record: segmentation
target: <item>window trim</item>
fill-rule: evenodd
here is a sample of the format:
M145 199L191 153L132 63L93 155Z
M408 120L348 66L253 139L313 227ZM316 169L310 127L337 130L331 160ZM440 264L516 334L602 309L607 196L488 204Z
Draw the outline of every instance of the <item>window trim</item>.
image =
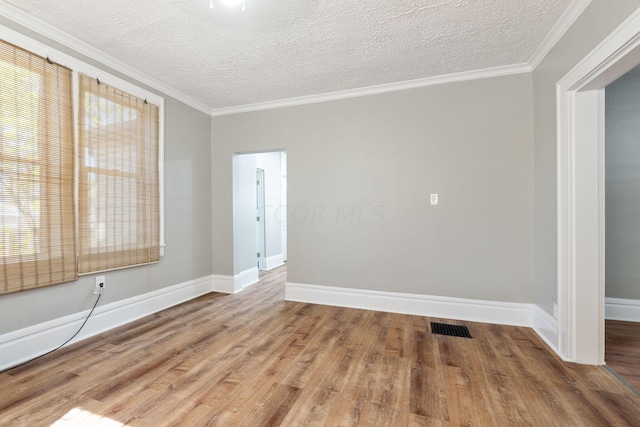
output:
M160 258L164 257L166 244L165 237L165 169L164 165L165 137L165 97L145 88L143 84L136 84L118 77L102 68L90 64L16 31L0 25L0 37L8 42L33 53L50 59L54 62L72 70L73 121L74 154L77 158L79 139L78 119L79 111L79 73L97 77L102 82L127 92L139 98L145 99L149 102L158 106L159 111L158 126L158 158L159 186ZM79 194L78 182L79 166L76 161L74 165L74 200L76 239L78 239L79 213ZM112 269L79 274L79 276L91 275L105 271L110 271L158 263L159 261L149 263L120 267ZM78 244L75 249L78 251Z

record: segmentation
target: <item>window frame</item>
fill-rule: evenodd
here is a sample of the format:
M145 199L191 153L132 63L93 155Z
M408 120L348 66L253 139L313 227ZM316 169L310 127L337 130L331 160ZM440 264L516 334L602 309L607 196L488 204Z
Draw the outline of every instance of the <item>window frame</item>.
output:
M98 78L101 82L154 104L158 107L158 176L160 236L160 260L164 256L166 244L165 237L165 186L164 159L165 137L165 101L164 97L146 88L141 84L136 84L118 77L102 68L92 65L77 58L11 29L0 25L0 37L8 42L33 53L50 59L57 64L67 67L72 71L72 85L74 158L78 159L79 137L78 121L79 117L79 77L80 73ZM78 182L80 165L75 160L74 165L74 200L76 243L76 256L78 256L79 228L79 189ZM110 271L157 263L158 261L148 263L118 267L106 270L83 273L79 273L78 276L90 275L106 271Z

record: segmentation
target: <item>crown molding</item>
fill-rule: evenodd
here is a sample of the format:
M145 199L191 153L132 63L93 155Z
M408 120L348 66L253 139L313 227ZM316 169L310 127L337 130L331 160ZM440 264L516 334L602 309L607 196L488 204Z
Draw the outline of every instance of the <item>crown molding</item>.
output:
M391 92L427 86L517 74L531 72L535 69L589 5L592 0L574 0L567 8L546 36L534 53L526 63L462 72L406 81L359 88L320 94L272 101L213 109L211 113L212 117L241 113L316 103Z
M532 70L534 71L551 50L559 41L566 32L590 4L592 0L574 0L564 12L556 23L549 32L543 41L531 57L528 62Z
M527 63L461 72L418 79L325 93L250 104L211 109L211 107L182 93L168 85L138 70L37 18L15 7L0 1L0 15L24 27L103 64L186 104L212 117L325 102L423 87L531 72L535 69L591 2L591 0L574 0L561 16Z
M527 64L511 65L449 74L418 79L358 88L319 94L258 103L241 105L214 109L210 112L212 116L219 116L302 105L386 93L422 87L496 77L532 72L531 67Z
M37 18L15 7L0 1L0 15L36 33L73 50L121 73L182 102L206 114L210 113L211 109L210 107L180 92L166 84L130 66L94 47L62 31L48 23Z

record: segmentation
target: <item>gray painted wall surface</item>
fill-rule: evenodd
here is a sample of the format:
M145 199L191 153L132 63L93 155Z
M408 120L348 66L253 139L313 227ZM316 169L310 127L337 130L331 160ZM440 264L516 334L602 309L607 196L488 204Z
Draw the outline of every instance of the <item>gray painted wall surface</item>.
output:
M106 273L106 287L100 305L128 298L211 274L211 228L210 117L172 98L165 96L165 211L166 253L159 263L149 266L132 268ZM91 308L96 298L92 293L95 280L92 274L74 282L0 296L0 334L12 331ZM150 90L150 88L55 43L51 42L0 17L0 24L22 32L46 44Z
M532 272L533 186L532 82L529 73L301 106L217 117L212 119L214 223L214 273L230 275L234 273L232 223L232 153L285 148L288 156L288 281L299 283L503 301L533 302ZM429 193L440 193L441 205L433 207L429 204Z
M606 87L606 105L605 124L606 134L605 153L606 186L605 190L606 204L606 270L605 289L607 297L634 299L640 299L640 70L635 69Z
M553 304L557 299L557 231L556 148L556 83L565 75L635 10L640 6L640 0L594 0L533 72L535 156L534 167L534 180L535 184L534 197L534 263L535 303L551 314L553 310Z

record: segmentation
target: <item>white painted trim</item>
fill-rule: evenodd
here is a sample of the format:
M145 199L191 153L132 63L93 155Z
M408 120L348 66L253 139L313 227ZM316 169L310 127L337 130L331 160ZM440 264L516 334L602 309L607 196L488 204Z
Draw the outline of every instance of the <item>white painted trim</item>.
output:
M213 117L218 116L250 112L331 101L378 94L455 82L459 82L518 74L531 72L531 67L527 64L517 64L513 65L455 73L412 80L379 85L332 92L286 99L214 109L210 113Z
M531 72L535 68L589 4L591 0L574 0L544 39L542 43L527 63L510 65L462 72L392 83L279 100L213 109L201 102L146 74L94 47L85 42L66 33L48 23L33 16L11 5L0 2L0 15L39 34L103 64L186 104L204 113L217 116L316 103L397 91L427 86L495 77Z
M457 298L356 289L293 283L287 282L285 300L300 302L406 314L508 325L519 326L533 326L533 304L488 301Z
M207 276L123 300L97 307L80 333L68 345L101 333L200 296L212 292L212 276ZM91 310L84 311L0 335L0 370L11 367L54 349L72 336L78 329Z
M557 140L558 244L558 289L559 325L558 348L561 357L572 362L600 365L604 364L604 325L605 309L604 286L604 228L603 161L604 139L603 88L640 63L640 8L632 14L564 77L557 83Z
M234 276L222 275L212 275L213 284L212 287L213 291L230 294L235 294L242 291L247 287L256 283L259 281L259 271L257 267L255 267L244 271Z
M605 319L610 320L616 320L632 322L640 322L640 300L613 298L605 298Z
M247 287L256 283L259 281L259 271L257 267L255 267L244 271L234 276L234 284L235 294L243 290Z
M217 116L309 104L403 90L420 87L531 72L536 67L589 4L592 0L574 0L544 39L527 63L510 65L443 75L346 90L272 101L213 109L201 102L148 75L71 35L11 5L0 2L0 15L39 34L103 64L186 104L204 113Z
M574 0L563 13L531 57L528 62L532 71L536 68L567 31L590 4L592 0Z
M234 276L222 275L213 275L212 278L213 283L212 286L213 291L216 292L230 294L234 294L236 293L234 281Z
M284 258L282 253L269 257L267 257L265 263L266 270L270 270L283 265L284 263Z
M558 353L557 345L558 339L558 324L557 320L538 305L534 305L533 310L533 329L554 352Z
M34 17L19 9L3 2L0 2L0 15L39 34L103 64L184 103L206 114L210 113L211 109L204 104L180 92L168 85L136 69L76 38L62 31L46 22Z

